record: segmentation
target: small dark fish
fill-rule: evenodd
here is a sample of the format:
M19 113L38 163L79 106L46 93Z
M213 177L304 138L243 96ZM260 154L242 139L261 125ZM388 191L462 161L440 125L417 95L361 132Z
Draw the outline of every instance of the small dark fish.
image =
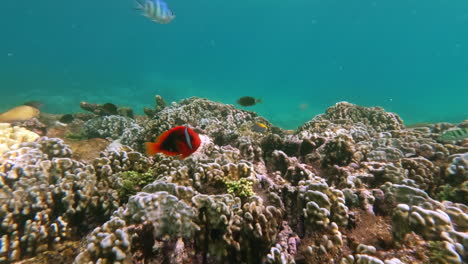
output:
M457 128L459 129L455 129L449 130L443 133L439 138L440 141L445 142L449 142L458 141L463 139L468 138L468 128Z
M262 123L258 122L253 125L252 124L251 130L256 132L263 133L267 131L268 130L268 126Z
M33 107L37 109L38 109L43 106L43 103L39 101L29 101L22 104L25 105Z
M61 116L59 120L59 122L68 124L69 123L73 122L74 118L75 117L71 114L65 114Z
M191 129L187 127L183 126L178 126L167 131L162 134L158 137L154 143L149 142L145 143L146 145L146 152L149 157L158 153L162 153L169 156L177 156L181 155L181 158L185 158L189 156L197 150L201 144L201 140L198 134Z
M106 115L117 115L118 113L118 111L117 106L111 103L105 103L102 107L103 110Z
M238 104L242 106L252 106L256 104L261 102L261 99L257 99L249 96L246 96L239 98L237 101Z

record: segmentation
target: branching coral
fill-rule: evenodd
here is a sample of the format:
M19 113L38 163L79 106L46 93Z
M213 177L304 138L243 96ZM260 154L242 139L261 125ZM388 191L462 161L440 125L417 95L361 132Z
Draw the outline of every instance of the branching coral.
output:
M94 225L102 223L117 207L117 194L109 188L107 183L99 180L93 167L76 161L66 157L72 154L61 140L42 138L36 143L27 143L26 146L3 155L3 160L9 160L0 166L0 200L3 205L0 211L2 218L2 224L0 230L4 250L0 256L0 261L16 261L22 257L35 254L50 249L56 244L71 238L87 230Z
M77 161L66 144L59 139L41 138L18 146L0 156L0 217L0 263L6 263L47 251L64 242L88 234L75 263L287 263L301 262L316 263L376 263L395 264L419 261L448 261L454 263L466 262L466 231L468 227L468 208L463 204L466 191L466 148L460 144L443 144L435 140L453 124L436 124L421 128L405 128L397 115L377 107L369 108L341 102L289 134L254 113L200 98L192 98L168 105L157 96L157 108L144 111L149 117L128 118L114 115L89 118L85 127L88 137L112 137L113 143L97 158ZM149 157L141 153L144 141L151 141L159 134L177 125L187 125L199 133L203 143L199 149L185 160L159 154ZM256 121L264 123L269 129L262 132L251 130ZM452 200L439 202L434 197Z
M141 149L143 146L143 128L134 120L130 118L114 115L109 116L104 116L91 119L87 121L84 125L84 134L89 138L95 137L116 139L120 140L122 144L127 145L135 149Z

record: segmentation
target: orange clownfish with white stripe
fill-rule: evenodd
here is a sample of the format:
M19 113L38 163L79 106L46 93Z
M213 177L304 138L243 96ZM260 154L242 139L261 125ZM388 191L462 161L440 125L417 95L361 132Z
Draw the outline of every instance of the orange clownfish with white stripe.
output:
M183 159L189 156L197 150L201 144L201 140L198 134L190 128L185 126L177 126L165 132L158 137L155 142L149 142L145 143L146 147L146 152L149 157L158 153L162 153L169 156L179 156Z

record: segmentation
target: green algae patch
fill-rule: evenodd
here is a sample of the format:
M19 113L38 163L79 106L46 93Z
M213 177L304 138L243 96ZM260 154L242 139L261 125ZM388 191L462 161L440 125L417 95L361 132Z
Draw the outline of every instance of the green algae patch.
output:
M457 255L454 251L450 250L447 246L448 242L440 241L429 241L428 243L429 259L430 259L429 263L438 263L443 264L456 263L460 263Z
M227 179L223 180L223 181L227 188L228 193L241 198L246 198L254 195L255 194L252 188L253 184L254 183L250 180L246 178L242 178L238 180L231 180Z
M150 168L147 172L129 171L122 172L120 175L121 180L120 185L119 194L119 198L122 203L126 203L129 197L136 194L138 192L145 186L155 181L157 177L154 175L154 171Z
M79 141L84 140L89 138L83 133L81 132L67 132L64 137L69 140L74 141Z
M440 200L441 201L446 200L458 203L460 203L464 204L466 199L467 198L465 198L468 192L468 182L465 182L456 187L448 184L447 184L440 186L439 190L440 190L436 195L436 199Z

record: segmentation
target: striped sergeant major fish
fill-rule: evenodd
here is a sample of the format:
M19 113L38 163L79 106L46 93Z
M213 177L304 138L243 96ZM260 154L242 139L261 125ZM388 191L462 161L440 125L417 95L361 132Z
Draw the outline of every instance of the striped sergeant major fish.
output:
M454 129L448 130L445 132L439 137L439 141L446 142L452 142L462 140L466 138L468 138L468 128L456 128L458 129Z
M162 0L136 0L138 6L135 8L142 11L144 16L148 17L150 19L155 22L163 24L167 24L171 22L175 17L175 16L168 6L167 3Z

